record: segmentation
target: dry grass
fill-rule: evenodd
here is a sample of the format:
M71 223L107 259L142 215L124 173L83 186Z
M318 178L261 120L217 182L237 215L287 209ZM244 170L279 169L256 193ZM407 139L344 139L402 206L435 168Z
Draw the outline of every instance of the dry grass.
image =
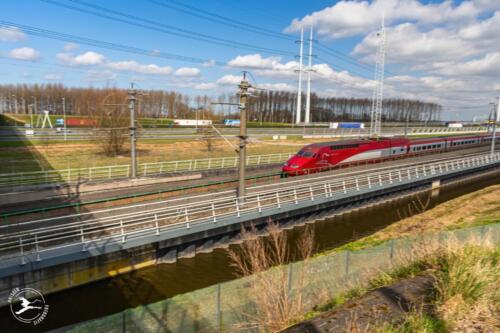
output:
M419 332L423 333L454 332L500 332L500 291L498 287L500 283L500 249L487 239L479 239L471 238L465 244L455 239L451 239L443 244L438 241L418 245L407 258L408 262L419 262L421 266L432 270L435 277L435 298L430 311L414 311L409 313L405 321L398 325L387 325L374 329L375 332L384 333L394 333Z
M101 144L83 143L53 143L46 145L42 144L20 147L0 147L0 157L4 163L0 167L0 172L13 172L16 168L20 171L39 171L38 165L43 165L44 169L58 169L125 164L129 163L128 140L123 153L116 156L107 156L102 151ZM232 147L220 140L212 140L212 151L207 151L206 141L198 140L172 140L159 142L138 140L138 158L140 163L208 158L215 157L232 157L236 156ZM268 144L261 142L253 142L248 145L248 155L283 153L291 153L301 148L287 143Z
M419 199L412 203L414 211L425 211L421 213L394 223L378 231L371 235L347 244L334 251L342 250L347 248L352 250L364 248L379 244L385 241L410 236L417 236L426 233L432 233L445 230L449 230L478 225L500 222L500 185L494 185L459 197L448 201L426 211L427 197L424 195Z
M242 230L242 243L239 249L228 249L228 255L239 276L253 276L250 280L250 291L254 298L254 311L241 314L243 318L242 323L233 328L239 331L249 329L261 332L276 331L289 325L293 319L300 315L303 310L302 288L305 282L305 274L303 270L294 271L294 286L297 291L292 293L289 283L290 273L286 264L291 259L292 247L287 238L287 233L280 230L276 224L270 222L267 227L268 238L258 236L254 228L247 230ZM314 232L312 227L307 227L296 243L296 251L302 260L307 261L312 255L314 243Z

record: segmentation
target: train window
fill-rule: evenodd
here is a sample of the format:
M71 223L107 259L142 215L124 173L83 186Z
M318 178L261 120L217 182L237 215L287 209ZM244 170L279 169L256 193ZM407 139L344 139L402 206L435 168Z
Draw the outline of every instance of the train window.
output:
M330 149L333 150L348 149L355 148L359 147L359 144L344 144L346 145L341 145L331 146Z
M313 153L311 152L304 152L302 156L305 157L312 157L313 155Z

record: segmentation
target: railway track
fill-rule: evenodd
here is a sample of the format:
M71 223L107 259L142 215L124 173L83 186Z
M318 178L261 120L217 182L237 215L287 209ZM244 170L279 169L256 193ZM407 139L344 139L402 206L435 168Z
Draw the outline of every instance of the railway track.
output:
M67 202L54 201L37 203L38 208L26 210L22 204L19 211L15 206L9 208L10 212L0 215L4 223L17 223L39 218L40 215L48 218L63 215L70 215L85 212L89 213L114 207L145 203L183 197L181 196L200 194L211 192L215 195L219 192L231 191L237 186L236 170L229 174L213 176L193 181L187 181L166 187L162 184L148 187L137 193L137 188L128 188L97 193L87 196L80 197L73 201ZM375 164L364 164L357 166L352 166L348 169L343 168L325 172L296 177L281 179L279 166L273 166L262 170L258 169L250 172L250 176L247 181L249 193L256 188L270 188L290 182L296 184L308 182L319 177L325 179L350 174L368 172L387 167L394 168L409 165L416 165L431 161L438 161L459 156L466 157L478 153L487 151L488 147L477 147L468 149L443 153L417 156L410 158L398 159ZM113 196L109 197L111 192Z
M385 166L374 171L360 170L346 172L342 174L317 174L307 179L296 179L285 181L279 186L250 186L248 195L243 198L237 198L232 190L173 199L143 204L119 207L92 212L47 219L42 219L11 225L0 226L0 253L4 256L23 256L25 252L35 253L38 260L41 253L50 249L62 249L68 246L82 246L83 251L108 241L124 243L138 237L150 237L166 231L189 229L197 224L216 223L221 219L232 217L236 218L243 214L279 208L284 205L288 207L309 201L321 200L372 189L407 182L411 182L441 174L446 174L490 164L496 164L500 158L498 153L494 155L476 153L465 156L442 157L431 162L422 161L400 165Z

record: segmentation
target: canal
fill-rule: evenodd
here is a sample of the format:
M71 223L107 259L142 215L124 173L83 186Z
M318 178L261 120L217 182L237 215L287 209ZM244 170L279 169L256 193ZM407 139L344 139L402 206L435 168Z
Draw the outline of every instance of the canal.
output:
M228 260L225 249L217 249L212 252L199 254L192 258L183 258L172 264L163 264L121 275L116 277L57 293L46 295L46 301L50 308L48 315L41 324L36 326L19 323L13 317L8 306L0 309L1 332L37 332L49 330L115 313L125 309L151 303L183 293L206 287L218 283L234 279L235 273ZM337 247L348 242L370 234L394 222L418 212L410 207L421 206L415 202L425 203L429 200L428 208L462 195L492 185L500 183L500 177L484 177L479 180L463 182L443 187L438 196L431 197L429 192L400 199L388 203L317 221L315 225L316 248L318 252ZM300 227L288 231L292 240L300 231Z

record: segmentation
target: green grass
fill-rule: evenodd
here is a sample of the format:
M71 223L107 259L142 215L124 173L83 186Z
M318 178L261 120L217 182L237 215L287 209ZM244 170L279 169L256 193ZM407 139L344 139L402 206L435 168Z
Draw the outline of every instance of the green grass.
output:
M386 324L379 328L375 329L374 333L444 333L449 332L445 321L430 315L419 313L411 313L405 320L402 324L398 325L394 325Z

